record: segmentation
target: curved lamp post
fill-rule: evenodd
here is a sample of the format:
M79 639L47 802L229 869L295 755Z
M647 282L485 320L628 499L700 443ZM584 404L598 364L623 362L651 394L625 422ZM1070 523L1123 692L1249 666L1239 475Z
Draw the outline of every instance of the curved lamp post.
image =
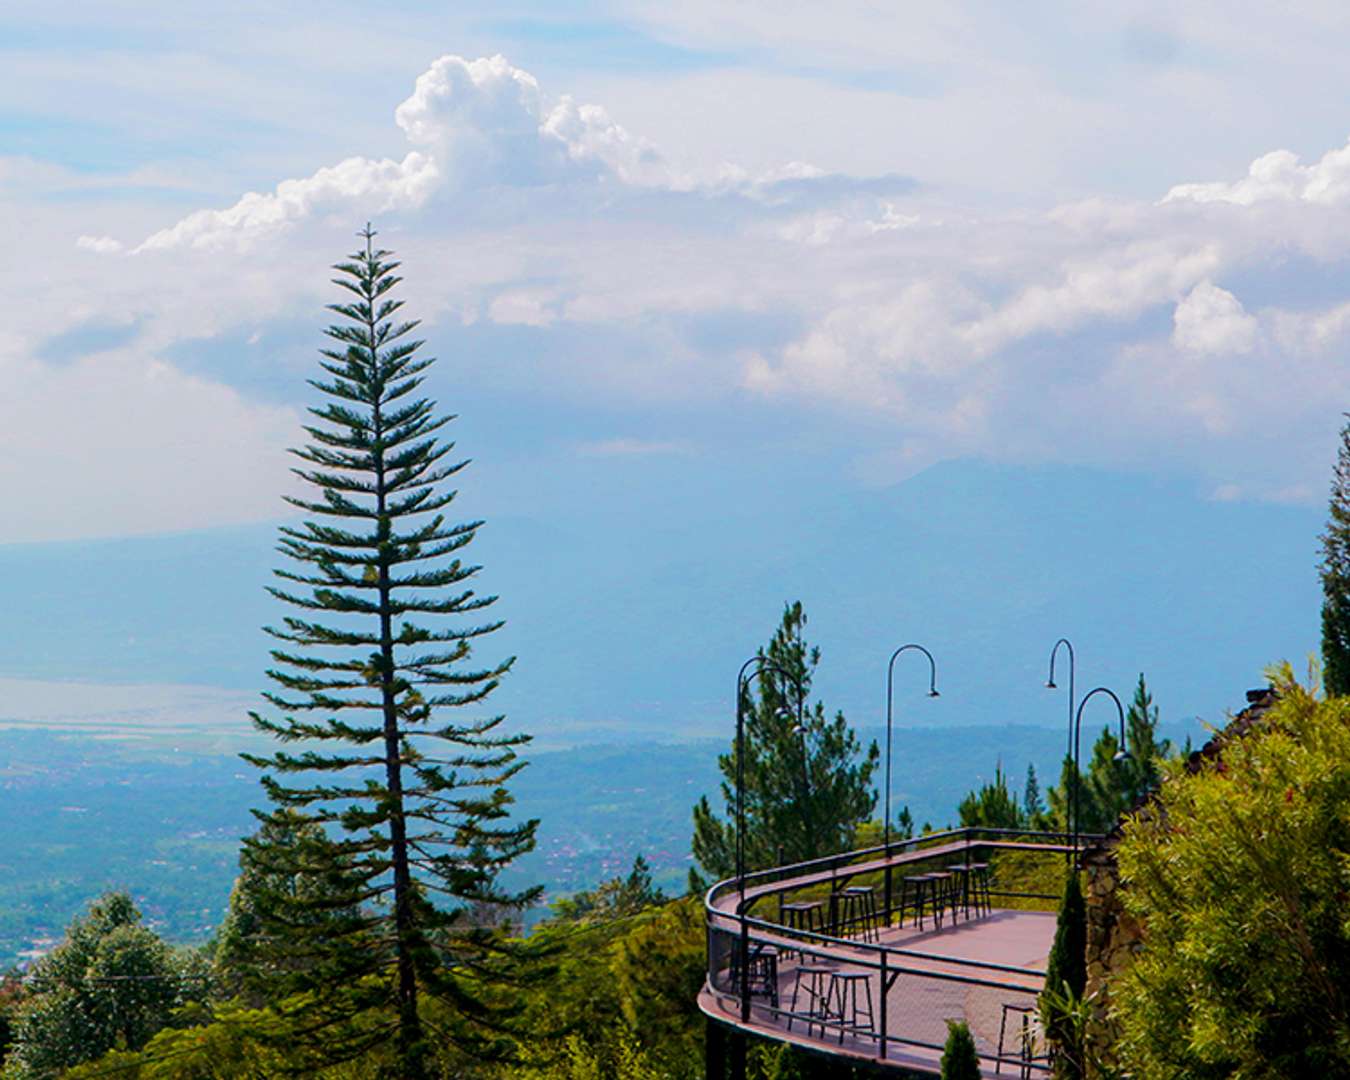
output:
M887 861L884 877L885 907L885 925L890 925L892 894L892 868L889 861L890 853L891 807L890 809L893 710L893 681L894 665L898 657L906 651L913 650L921 652L927 657L930 669L930 689L928 696L934 698L940 696L936 688L936 667L933 655L923 646L913 642L900 647L893 652L888 663L887 679L886 740L885 771L884 815L883 829L885 857Z
M1072 753L1072 733L1075 710L1075 671L1076 665L1073 645L1065 638L1060 638L1055 644L1050 655L1048 679L1045 685L1046 689L1056 689L1057 685L1055 681L1055 664L1056 656L1061 646L1065 647L1068 653L1069 675L1068 698L1068 719L1069 723L1068 736L1070 743L1066 748L1066 757Z
M797 728L803 728L803 687L801 679L760 654L744 662L737 676L736 695L736 873L738 884L738 912L740 927L738 953L740 978L741 1020L748 1021L750 1017L749 966L749 941L747 917L745 906L745 856L744 781L745 763L744 740L745 691L748 680L755 675L776 674L794 686L797 693Z
M1126 747L1126 728L1125 711L1117 695L1107 687L1097 687L1084 696L1078 707L1074 722L1073 733L1074 788L1072 794L1072 848L1075 861L1077 856L1079 835L1079 799L1081 784L1079 769L1079 752L1081 729L1081 719L1084 708L1096 694L1105 694L1111 698L1117 709L1120 727L1120 748L1113 758L1114 762L1122 762L1128 759L1130 755Z

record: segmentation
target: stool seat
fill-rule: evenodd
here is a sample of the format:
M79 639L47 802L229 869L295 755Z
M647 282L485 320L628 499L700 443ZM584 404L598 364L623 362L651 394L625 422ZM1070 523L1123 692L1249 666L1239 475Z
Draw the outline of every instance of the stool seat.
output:
M838 1042L842 1044L845 1033L876 1035L874 1003L871 991L872 977L869 972L860 970L835 970L829 976L826 990L828 1011L837 1023L839 1031Z
M833 894L831 907L837 913L836 932L841 936L845 936L851 931L856 932L864 941L880 941L879 919L873 887L857 885L844 887Z

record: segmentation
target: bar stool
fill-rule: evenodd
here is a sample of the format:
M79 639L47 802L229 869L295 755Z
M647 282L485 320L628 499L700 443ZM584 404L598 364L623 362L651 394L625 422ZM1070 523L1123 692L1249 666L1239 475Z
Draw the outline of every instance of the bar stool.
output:
M873 887L868 886L847 886L836 894L839 907L839 926L840 936L847 936L850 929L861 936L863 941L880 941L879 919Z
M1004 1058L1004 1052L1006 1021L1010 1012L1020 1016L1020 1029L1017 1055L1015 1059L1018 1065L1019 1080L1031 1080L1032 1064L1036 1060L1032 1019L1036 1011L1035 1006L1004 1002L1002 1006L1001 1018L996 1060L995 1074L999 1076Z
M920 930L925 928L925 908L930 908L935 920L940 928L939 879L932 873L905 876L902 881L901 913L900 926L904 926L904 914L907 909L913 908L916 921Z
M766 996L775 1010L779 1004L778 981L778 949L765 943L756 943L749 953L747 986L749 996ZM732 985L738 992L740 988L739 958L740 952L737 946L732 952L730 972Z
M843 1042L845 1033L876 1035L870 972L863 971L845 971L837 970L831 973L827 987L827 998L834 1004L832 1009L826 1008L839 1020L839 1044Z
M953 921L955 921L958 905L966 919L970 917L972 896L971 891L971 865L966 863L947 865L946 870L953 875L954 882L953 897L952 903Z
M946 871L934 871L929 876L934 879L935 919L938 930L942 929L946 906L952 901L952 891L956 880L954 875Z
M968 880L972 898L977 914L992 914L991 883L992 874L990 864L986 862L968 863Z
M819 1026L823 1038L826 1031L826 1025L831 1019L832 982L831 977L836 974L837 969L830 965L815 963L803 963L796 968L792 1000L786 1027L791 1032L794 1019L804 1019L807 1024L806 1035L810 1037L815 1026ZM804 994L806 998L806 1012L798 1012L799 998Z
M820 928L823 901L802 901L782 904L781 908L783 915L783 926L788 929L808 932L817 932Z

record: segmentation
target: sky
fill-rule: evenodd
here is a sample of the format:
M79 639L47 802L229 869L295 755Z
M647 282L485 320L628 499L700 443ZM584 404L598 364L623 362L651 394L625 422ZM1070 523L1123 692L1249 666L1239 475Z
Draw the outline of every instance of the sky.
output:
M182 5L73 2L0 12L0 214L8 228L0 394L0 544L155 535L276 520L292 484L285 449L297 443L336 263L368 220L403 261L404 295L439 363L430 384L474 465L461 484L469 514L584 512L628 485L678 483L732 512L745 490L884 489L944 460L1117 469L1184 480L1209 500L1315 505L1323 500L1350 384L1344 356L1350 329L1350 76L1340 48L1350 24L1345 5L1122 4L608 3Z

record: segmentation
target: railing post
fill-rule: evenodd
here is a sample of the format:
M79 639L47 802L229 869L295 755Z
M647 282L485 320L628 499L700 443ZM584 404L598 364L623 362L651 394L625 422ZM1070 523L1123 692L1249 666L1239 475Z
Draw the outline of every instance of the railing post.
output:
M884 948L880 951L880 983L878 996L880 1013L879 1020L880 1041L879 1056L884 1061L887 1056L888 1026L887 995L888 985L887 954Z

